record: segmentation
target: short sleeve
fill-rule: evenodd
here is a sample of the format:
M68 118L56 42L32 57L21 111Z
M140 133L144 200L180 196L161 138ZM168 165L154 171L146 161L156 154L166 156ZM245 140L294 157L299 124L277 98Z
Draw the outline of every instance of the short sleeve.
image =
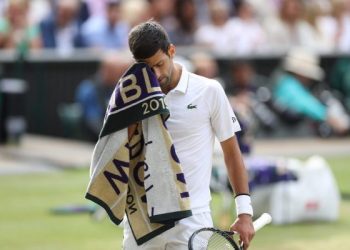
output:
M208 98L209 101L211 125L216 136L220 142L226 140L235 135L235 133L241 130L240 125L223 89L219 82L214 81L209 91L208 95L209 94L211 98Z

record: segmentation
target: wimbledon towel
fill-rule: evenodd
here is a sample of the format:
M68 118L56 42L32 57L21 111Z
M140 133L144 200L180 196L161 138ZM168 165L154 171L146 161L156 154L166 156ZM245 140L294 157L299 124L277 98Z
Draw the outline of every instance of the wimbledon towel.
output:
M113 93L107 111L103 127L93 153L90 171L90 178L86 198L91 200L102 206L107 212L113 222L119 224L126 214L135 239L139 245L174 226L176 221L192 215L190 208L189 194L186 188L186 181L170 135L165 125L165 121L169 114L164 101L164 95L155 76L149 67L143 63L137 63L130 67L120 80ZM137 124L136 132L128 140L128 125Z

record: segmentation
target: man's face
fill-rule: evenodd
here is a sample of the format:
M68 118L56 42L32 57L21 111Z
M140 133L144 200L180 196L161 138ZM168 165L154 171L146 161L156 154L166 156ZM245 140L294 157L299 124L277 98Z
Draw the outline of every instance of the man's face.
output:
M174 53L174 46L170 45L168 52L168 54L165 53L160 49L152 56L146 59L142 60L144 62L150 67L155 74L162 90L166 93L173 88L173 71L174 65L172 60Z

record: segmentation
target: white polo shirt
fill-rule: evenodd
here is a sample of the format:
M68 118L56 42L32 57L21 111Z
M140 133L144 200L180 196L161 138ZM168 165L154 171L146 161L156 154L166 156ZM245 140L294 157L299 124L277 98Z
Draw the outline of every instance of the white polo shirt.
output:
M210 211L209 206L211 198L209 186L211 174L214 139L216 136L220 142L226 140L235 135L235 132L240 130L240 126L230 105L223 89L219 82L188 72L182 65L182 72L180 80L177 86L166 95L165 100L170 112L170 116L166 123L173 140L177 154L180 160L185 176L187 185L190 195L192 210L193 214L205 211Z

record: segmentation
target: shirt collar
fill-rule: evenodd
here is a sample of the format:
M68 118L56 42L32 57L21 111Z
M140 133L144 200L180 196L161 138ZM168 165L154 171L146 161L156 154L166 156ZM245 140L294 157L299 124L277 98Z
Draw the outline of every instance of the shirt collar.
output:
M185 94L187 90L188 85L189 73L186 68L182 65L180 64L182 68L181 76L179 81L177 85L173 90L173 91L177 91L182 93Z

